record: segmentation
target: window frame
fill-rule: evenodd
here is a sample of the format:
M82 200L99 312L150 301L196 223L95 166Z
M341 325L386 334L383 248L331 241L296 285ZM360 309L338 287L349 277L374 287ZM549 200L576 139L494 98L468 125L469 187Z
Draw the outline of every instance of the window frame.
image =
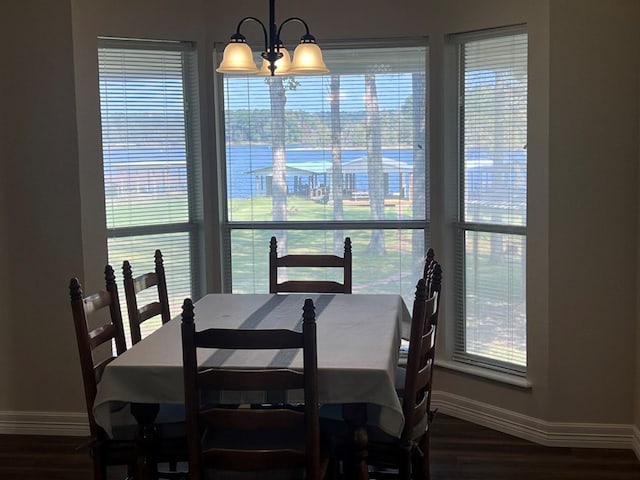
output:
M456 58L451 62L455 67L455 93L456 140L455 153L457 164L455 186L451 187L456 191L456 207L452 238L454 245L454 252L452 256L454 260L453 299L453 327L449 331L453 337L448 343L448 357L451 361L446 360L441 364L462 371L485 371L494 373L480 374L489 378L505 379L504 374L515 379L511 381L514 385L529 387L527 380L517 380L527 376L528 354L528 345L525 341L525 366L486 356L482 356L467 352L465 347L466 315L466 262L465 237L470 232L507 234L524 237L525 250L523 264L527 261L526 247L528 218L524 225L486 223L465 221L465 183L464 168L465 164L464 121L464 69L463 65L464 45L469 41L503 37L521 34L528 34L525 24L450 35L448 43L454 47L448 52ZM529 319L525 308L525 326ZM527 97L527 124L529 123L528 102ZM527 57L527 73L529 69L529 62ZM525 209L528 211L528 197Z
M201 146L198 66L197 51L194 43L185 41L130 39L107 37L98 37L97 56L101 49L179 52L181 56L181 66L183 105L184 114L183 119L185 150L187 217L187 221L114 227L106 226L106 235L107 249L110 239L118 239L182 233L188 235L189 255L189 295L198 298L204 294L204 235L202 199L202 155ZM148 252L149 262L145 266L133 264L134 276L153 269L154 249ZM172 316L180 311L182 296L178 300L177 295L172 295L170 282L171 272L167 271L167 280L170 297L175 297L171 305ZM148 322L147 330L159 327L160 318L157 322ZM168 252L163 250L165 265L171 261L168 257ZM106 172L103 164L103 180L106 186ZM116 272L121 271L121 264L113 266ZM107 207L106 187L105 189L105 211ZM98 83L103 81L98 71ZM105 154L103 149L101 156L104 163ZM128 324L126 312L122 314ZM101 121L101 136L104 134ZM128 328L125 335L129 337ZM143 335L149 332L143 331Z
M229 220L227 207L226 166L225 124L223 74L215 74L214 88L216 103L216 131L219 180L218 185L220 212L220 232L223 269L222 292L231 292L233 287L232 280L232 232L236 230L262 230L266 231L283 230L295 231L302 230L342 231L358 229L363 230L388 230L392 231L409 230L422 230L425 249L428 247L431 236L430 231L430 207L431 203L429 174L430 158L427 140L430 136L429 129L429 81L430 77L429 56L429 45L427 37L419 37L390 40L323 41L322 46L323 50L338 49L420 47L425 47L425 82L424 103L425 117L424 140L425 150L424 161L425 189L424 204L425 219L379 220L364 220L360 221L334 220L330 222L318 221L245 221ZM220 44L213 50L217 65L221 61L224 45ZM268 253L268 245L265 244L265 259Z

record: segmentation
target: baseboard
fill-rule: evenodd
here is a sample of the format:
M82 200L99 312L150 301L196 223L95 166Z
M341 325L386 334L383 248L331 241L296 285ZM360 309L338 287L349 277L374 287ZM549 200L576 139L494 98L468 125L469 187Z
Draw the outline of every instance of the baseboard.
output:
M440 391L433 392L432 408L436 408L443 413L546 446L613 448L632 449L640 461L640 429L632 425L553 422L548 422L456 395ZM89 432L86 413L34 412L22 412L0 411L0 434L50 435L63 436L87 436Z
M561 422L549 422L442 391L433 391L432 408L436 408L443 413L546 446L572 447L583 448L610 448L633 449L640 460L640 434L634 425L616 424L577 423Z
M48 435L63 436L87 436L89 433L88 422L86 413L37 412L5 411L0 411L0 434Z

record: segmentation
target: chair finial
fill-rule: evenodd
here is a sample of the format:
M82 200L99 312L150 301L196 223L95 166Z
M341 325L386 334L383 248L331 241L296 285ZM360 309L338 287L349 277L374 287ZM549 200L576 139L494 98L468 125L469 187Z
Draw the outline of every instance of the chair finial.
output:
M107 286L108 287L110 286L115 285L115 274L113 269L111 265L107 264L105 267L105 278Z
M186 298L183 303L182 310L183 310L182 315L182 323L193 324L194 322L194 306L192 301L190 298Z
M431 288L432 292L440 292L441 288L442 269L439 263L436 262L434 266L431 281Z
M156 249L155 252L154 257L156 266L162 266L163 264L163 257L161 251L162 250Z
M315 307L312 299L308 298L305 301L303 308L303 323L315 322Z
M70 281L69 288L70 292L70 296L72 301L81 300L83 296L81 285L77 278L73 277Z
M125 279L131 279L132 277L132 268L129 261L125 260L122 267L123 275Z
M346 237L345 240L345 245L344 249L345 253L353 251L352 250L352 245L350 237Z

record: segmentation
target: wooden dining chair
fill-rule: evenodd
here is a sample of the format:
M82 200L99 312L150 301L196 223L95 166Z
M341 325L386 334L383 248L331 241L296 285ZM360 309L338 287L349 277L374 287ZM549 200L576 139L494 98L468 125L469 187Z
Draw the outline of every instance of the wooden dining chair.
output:
M137 426L133 424L114 425L114 439L109 438L104 430L97 424L93 415L93 407L99 382L106 366L115 358L112 352L112 341L118 356L126 350L126 345L116 282L114 272L111 266L107 265L105 269L106 290L95 293L84 297L81 286L77 278L72 278L69 285L72 311L85 394L85 398L91 438L89 444L90 452L93 463L93 479L107 480L107 465L127 465L131 475L133 473L137 456L135 437ZM97 317L99 311L109 311L105 323L90 330L88 326L88 316Z
M428 298L425 279L420 279L416 288L416 294L413 306L409 348L404 386L404 394L401 398L404 418L404 425L400 438L393 437L377 429L369 431L368 461L371 471L370 478L397 478L401 480L417 479L426 480L430 479L430 457L429 453L431 412L430 406L436 334L436 323L434 318L437 310L438 292Z
M136 344L142 339L141 328L142 323L154 317L160 316L163 325L171 319L165 272L163 262L163 258L160 250L155 250L155 268L153 272L148 272L135 277L133 275L132 268L129 261L125 260L122 267L124 280L124 285L132 344ZM152 287L157 289L157 297L142 305L138 304L139 296L145 292L151 292Z
M93 479L98 480L107 480L107 466L127 465L127 478L132 478L139 458L138 439L138 425L130 414L128 405L112 412L112 438L97 423L93 414L93 408L98 386L106 366L118 356L126 351L125 337L117 286L113 269L109 264L105 268L106 289L90 295L84 296L81 285L77 278L72 278L69 285L71 305L82 374L90 433L88 445L93 463ZM178 462L186 460L186 450L184 446L184 415L181 409L176 415L176 408L160 408L154 447L154 456L159 462L168 464L168 470L159 472L158 478L175 479L184 478L181 472L177 471ZM98 326L89 330L89 318L93 321L98 318L104 321Z
M268 471L275 475L285 469L300 470L294 477L317 480L323 477L328 462L321 460L318 405L316 328L314 306L311 298L305 301L303 311L302 332L287 330L248 330L211 328L196 332L194 320L194 306L189 298L183 304L182 334L184 372L185 406L187 417L187 440L189 455L189 480L202 479L206 469L219 471L250 472L248 478L254 478L258 471ZM303 352L303 371L268 367L257 370L244 370L221 367L199 368L197 357L203 358L200 350L213 348L231 350L295 349ZM248 408L218 404L214 396L224 391L276 391L283 392L296 389L304 391L304 405L273 404L260 408Z
M339 293L352 294L352 252L351 241L349 237L345 238L343 256L327 254L293 254L278 256L276 236L272 236L270 242L269 267L269 285L270 293ZM342 282L326 280L296 280L278 281L278 275L279 269L284 268L312 268L310 267L333 268L343 269L343 278Z
M437 300L437 294L427 298L425 279L421 278L417 284L413 305L408 359L403 389L406 394L400 398L404 419L404 425L400 438L393 436L374 426L367 427L367 461L370 479L379 479L384 478L404 480L414 479L429 480L429 446L430 404L433 364L433 353L435 346L436 327L433 322ZM326 435L330 437L338 461L344 464L352 454L351 445L351 431L344 421L337 420L334 415L321 418L321 425Z

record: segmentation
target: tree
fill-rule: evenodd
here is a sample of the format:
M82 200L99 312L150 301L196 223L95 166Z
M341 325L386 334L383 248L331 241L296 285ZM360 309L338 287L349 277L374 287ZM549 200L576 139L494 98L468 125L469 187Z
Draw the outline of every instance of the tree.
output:
M342 150L341 133L340 110L340 75L332 75L330 86L331 135L332 174L331 181L331 195L333 202L333 220L338 221L343 220L343 186L342 163ZM334 250L336 254L341 255L344 249L344 245L343 232L339 230L334 230Z
M272 123L272 130L271 134L272 140L272 217L274 222L283 222L287 220L287 195L286 172L285 135L285 113L286 97L285 88L282 76L272 76L265 79L269 84L270 100ZM280 250L283 254L286 252L286 230L279 230L275 232L278 242Z
M384 220L384 175L382 162L380 116L375 74L367 73L364 78L365 82L365 98L367 161L368 185L372 217L372 220ZM377 229L372 231L368 252L377 255L383 255L385 251L384 236L384 230Z
M300 84L293 77L271 76L266 78L269 85L272 126L271 136L272 140L272 217L274 222L285 222L287 218L287 194L286 171L286 138L285 119L286 89L293 90ZM287 230L278 230L274 232L278 240L279 251L284 255L287 250Z

